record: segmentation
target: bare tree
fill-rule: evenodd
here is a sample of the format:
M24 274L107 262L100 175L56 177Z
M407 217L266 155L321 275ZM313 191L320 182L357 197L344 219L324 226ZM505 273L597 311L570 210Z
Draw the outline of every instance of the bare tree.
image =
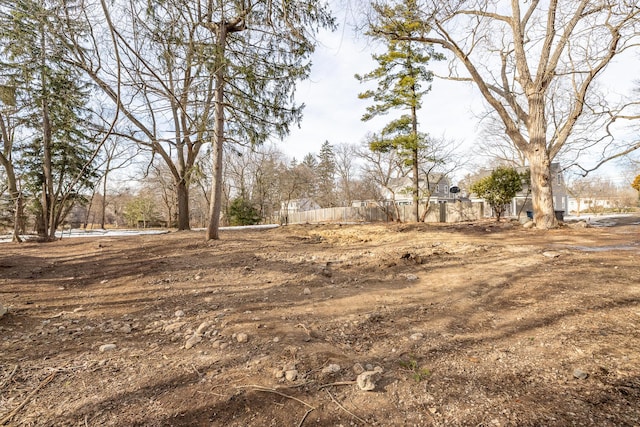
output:
M334 145L335 165L336 171L338 178L338 198L344 206L351 206L354 199L355 176L357 172L356 162L358 151L358 147L352 144L343 143Z
M419 0L416 6L418 17L413 27L423 25L420 36L411 36L397 30L403 28L392 13L394 5L402 0L373 2L376 13L372 30L394 39L419 41L440 46L453 55L450 78L474 83L493 112L498 116L504 131L513 145L526 156L531 171L532 199L538 228L556 227L551 184L550 163L561 151L571 149L579 154L595 145L610 143L612 127L608 125L621 118L632 117L624 113L629 105L614 105L598 92L597 80L615 57L628 50L637 48L640 23L640 9L635 1L554 0L546 1L535 0L525 3L520 1L479 0L474 2L435 0ZM640 141L621 148L623 152L639 148ZM613 158L618 154L610 154L603 161ZM458 73L458 65L465 73Z
M358 156L363 160L362 171L363 179L375 183L378 188L384 189L390 193L390 200L378 193L377 203L384 209L389 218L400 218L399 206L395 203L396 193L396 189L393 184L395 180L408 176L410 172L409 168L405 167L404 161L398 154L396 150L380 151L374 151L370 149L370 142L365 141L362 148L358 152ZM388 202L392 204L393 215L389 210Z

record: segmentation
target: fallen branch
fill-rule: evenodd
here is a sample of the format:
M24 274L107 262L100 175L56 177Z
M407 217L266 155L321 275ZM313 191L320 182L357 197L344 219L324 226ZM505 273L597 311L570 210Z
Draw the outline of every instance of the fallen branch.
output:
M8 384L11 379L12 379L18 368L18 365L15 365L13 370L10 374L0 385L0 389L4 388L5 385Z
M309 413L316 409L315 407L297 398L280 392L274 389L258 385L246 385L244 386L237 386L237 388L251 388L256 391L260 391L264 392L273 393L286 398L294 400L306 406L308 409L298 424L298 427L301 427L307 417Z
M0 425L4 425L12 419L36 394L36 393L53 380L57 373L57 371L55 371L50 375L35 388L26 398L23 402L0 421Z
M350 415L360 422L366 425L368 423L348 410L338 402L328 390L325 390L331 399L337 406L348 414Z
M340 382L337 382L325 384L319 386L318 389L322 389L328 387L335 386L339 386L352 385L356 384L356 381L344 381Z

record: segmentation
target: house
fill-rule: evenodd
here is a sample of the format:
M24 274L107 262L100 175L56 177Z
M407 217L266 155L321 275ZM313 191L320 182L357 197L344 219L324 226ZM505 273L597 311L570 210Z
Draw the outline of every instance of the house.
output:
M450 193L451 185L451 180L445 175L438 174L430 176L428 182L422 178L419 180L420 194L420 203L426 203L428 201L432 203L447 202L453 201L457 198L455 193ZM381 193L385 201L389 204L394 203L401 206L413 204L413 184L411 176L391 179L388 186L381 189ZM425 191L428 187L429 191Z
M286 202L285 201L281 202L281 214L287 214L319 209L322 207L313 200L308 198L302 198L300 199L293 199Z

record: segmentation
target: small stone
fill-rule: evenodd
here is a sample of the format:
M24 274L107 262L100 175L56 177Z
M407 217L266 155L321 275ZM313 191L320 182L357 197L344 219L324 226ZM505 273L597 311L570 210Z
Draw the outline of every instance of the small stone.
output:
M287 381L291 381L291 382L296 380L298 376L298 371L294 369L295 370L287 370L285 373L285 377Z
M424 338L424 335L421 333L415 333L411 335L410 338L413 341L418 341Z
M405 277L406 280L409 281L416 281L418 280L418 276L413 274L406 274Z
M104 344L99 347L99 351L101 352L105 352L114 350L117 348L116 344Z
M175 317L181 317L185 316L185 312L182 310L177 310L174 314Z
M236 338L237 342L242 343L246 343L248 340L248 335L245 333L238 333L236 336Z
M1 304L0 305L0 318L4 316L8 311L8 309Z
M126 334L128 334L132 332L132 327L130 325L126 324L124 324L120 329L120 331Z
M105 280L100 281L100 284L104 284L108 283L108 279L103 279Z
M556 258L560 256L560 253L552 251L546 251L541 254L544 256L550 258Z
M360 390L367 391L371 391L375 390L376 385L376 381L381 373L377 371L366 371L357 376L357 384Z
M178 331L179 330L187 323L184 322L178 322L166 325L163 327L163 331L167 334L171 334Z
M285 374L286 373L282 370L278 369L274 369L274 376L276 379L280 379L284 378Z
M589 374L585 372L580 369L575 369L573 373L573 376L577 379L584 380L588 378Z
M201 335L193 335L186 341L185 345L185 349L189 349L196 345L198 343L202 341L202 339Z
M523 228L528 229L534 228L535 224L533 221L529 221L523 224Z
M359 375L365 371L364 367L359 363L355 363L352 368L353 372L357 375Z
M311 293L311 292L310 288L304 288L303 293L305 295L310 295Z
M203 333L205 329L206 329L210 326L210 322L205 322L202 322L198 327L195 333L199 335Z
M322 373L329 374L336 373L340 371L341 369L340 365L336 364L331 364L322 369Z
M201 280L203 276L200 274L196 274L194 277L195 280Z
M274 343L276 343L280 342L280 338L278 337L274 337L273 340Z

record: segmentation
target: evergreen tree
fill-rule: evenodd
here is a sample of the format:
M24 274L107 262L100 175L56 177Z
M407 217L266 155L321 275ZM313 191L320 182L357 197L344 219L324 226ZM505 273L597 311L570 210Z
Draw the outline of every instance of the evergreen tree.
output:
M332 145L326 140L321 147L318 157L319 161L316 170L318 193L317 202L323 207L332 207L336 205L335 198L335 181L336 167L335 156Z
M375 137L371 143L370 148L375 151L397 150L400 156L405 160L405 164L412 169L413 216L415 221L419 221L419 152L426 143L426 135L418 131L417 111L422 107L422 98L431 88L430 83L433 79L433 73L425 68L430 60L439 60L444 58L435 52L432 45L393 39L387 41L387 52L371 55L378 65L376 69L364 75L355 75L360 82L377 81L378 85L377 90L368 90L358 95L362 99L373 99L374 105L367 107L367 113L361 118L364 122L378 116L386 114L391 110L404 110L408 112L387 124L380 134ZM413 34L420 30L420 26L417 22L417 7L416 0L405 0L397 5L392 13L401 17L392 23L394 27L401 26L403 33ZM397 27L389 30L397 31Z
M89 114L87 113L88 89L75 69L67 65L66 57L68 49L64 35L58 29L63 26L70 30L80 32L84 30L70 20L70 13L76 5L71 1L60 1L8 0L0 13L0 37L4 42L1 67L5 76L9 76L15 88L22 112L20 119L23 125L19 133L23 142L19 148L22 152L20 164L23 170L24 184L33 197L32 204L38 219L38 232L42 238L53 239L57 227L64 219L75 202L82 200L81 190L92 183L95 178L92 165L94 136L88 131Z

